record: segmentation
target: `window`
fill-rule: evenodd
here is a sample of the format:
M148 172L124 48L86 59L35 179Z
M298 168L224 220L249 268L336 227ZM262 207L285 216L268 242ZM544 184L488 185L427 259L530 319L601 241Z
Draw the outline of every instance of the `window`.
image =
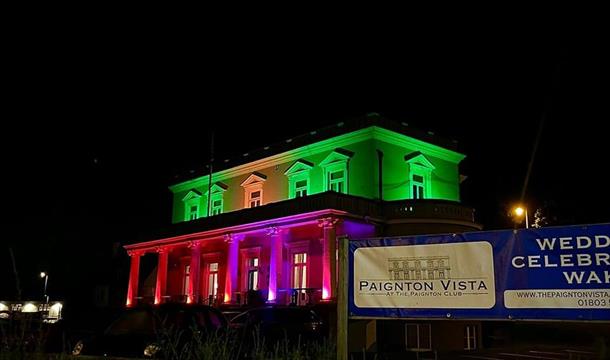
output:
M422 199L431 198L432 194L431 189L431 184L432 172L436 167L420 152L418 151L405 156L405 161L407 162L408 174L408 198L413 199Z
M412 180L412 198L415 199L423 199L425 198L424 191L425 187L424 186L424 180L423 176L417 175L413 175Z
M224 210L223 207L224 203L223 199L224 193L227 190L228 186L222 183L217 182L209 189L212 191L207 192L208 199L209 203L206 203L206 206L209 206L209 215L212 216L222 214Z
M212 215L217 215L222 214L223 210L223 199L217 199L212 201Z
M473 350L477 349L477 326L475 325L466 325L464 329L464 349L467 350Z
M407 350L431 350L431 324L406 324L406 346Z
M301 197L306 196L311 193L310 188L310 171L313 167L314 164L300 158L283 173L288 177L289 189L289 198L292 199L297 197Z
M320 164L323 169L324 175L324 191L333 191L341 193L348 193L348 163L353 153L342 149L336 149L323 160Z
M201 214L200 213L201 193L193 188L184 196L182 200L184 204L184 220L189 221L194 220L199 218Z
M192 205L190 206L189 215L189 220L194 220L198 218L199 216L199 206L197 205Z
M209 299L215 300L217 296L218 288L218 267L219 269L218 263L208 263L208 285L207 294Z
M327 189L333 191L343 193L345 193L345 171L343 170L340 170L331 172L329 177L328 180L329 181Z
M260 206L262 202L262 191L258 190L260 191L250 192L249 207L251 208Z
M292 287L295 289L303 289L307 287L307 253L305 252L293 253L292 266Z
M307 196L307 194L308 180L302 180L295 183L295 197L300 197Z
M184 270L183 289L182 295L187 295L189 294L190 284L190 265L185 265Z
M254 172L240 185L244 188L244 208L252 208L264 205L263 198L263 185L266 180L266 176L262 174Z
M256 258L249 258L247 261L247 290L258 290L258 286L259 264L259 260L256 256Z

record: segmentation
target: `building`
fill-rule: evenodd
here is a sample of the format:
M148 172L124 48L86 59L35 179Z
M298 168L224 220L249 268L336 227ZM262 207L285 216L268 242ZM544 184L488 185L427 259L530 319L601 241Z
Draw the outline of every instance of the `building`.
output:
M393 123L374 113L362 118L321 129L251 153L244 153L240 159L216 161L212 178L207 174L193 175L170 186L173 196L173 226L150 236L149 240L124 246L132 260L126 304L132 306L140 302L178 301L210 304L215 306L245 304L249 293L256 291L265 302L302 305L333 301L336 294L337 264L337 237L355 238L470 231L480 229L474 218L474 210L460 203L460 180L459 165L465 156L456 151L456 143L443 140L431 133L419 132L402 123ZM436 267L423 276L442 276L449 271L441 259L396 259L396 276L418 276L420 263ZM150 276L140 276L140 260L144 257L155 257L156 269Z

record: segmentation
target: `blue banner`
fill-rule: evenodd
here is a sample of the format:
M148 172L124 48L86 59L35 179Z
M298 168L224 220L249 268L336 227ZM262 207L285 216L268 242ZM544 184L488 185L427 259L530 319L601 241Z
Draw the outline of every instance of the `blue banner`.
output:
M397 318L514 319L549 320L610 320L610 224L476 232L469 233L349 240L349 309L351 317Z

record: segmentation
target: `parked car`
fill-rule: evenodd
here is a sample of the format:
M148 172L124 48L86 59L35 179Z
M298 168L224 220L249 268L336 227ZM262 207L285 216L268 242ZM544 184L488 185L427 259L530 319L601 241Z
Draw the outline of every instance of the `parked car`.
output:
M136 357L152 357L161 353L163 344L163 334L168 332L176 335L181 332L180 340L182 344L192 338L195 333L202 334L213 332L226 328L228 324L222 313L216 309L208 306L200 305L172 304L164 304L157 307L145 307L125 310L118 318L109 325L103 333L80 341L76 344L72 352L73 355L86 355Z
M245 343L253 343L255 334L264 339L265 344L273 344L284 341L305 343L305 342L321 340L324 336L323 323L318 315L314 311L307 307L285 306L268 306L248 310L232 319L230 323L230 327L239 331Z

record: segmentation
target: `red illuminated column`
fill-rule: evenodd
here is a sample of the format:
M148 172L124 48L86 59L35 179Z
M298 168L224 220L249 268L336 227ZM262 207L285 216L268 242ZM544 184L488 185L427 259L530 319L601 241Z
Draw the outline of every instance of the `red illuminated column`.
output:
M200 260L201 258L200 241L192 241L187 245L191 250L190 270L189 281L189 292L188 294L187 303L198 303L199 301L200 291L199 287L200 281Z
M157 279L156 283L154 303L159 305L162 301L163 297L166 293L166 287L168 259L168 249L166 248L158 247L156 250L158 255Z
M334 298L336 290L336 224L339 219L328 217L330 218L319 219L319 226L323 228L323 264L322 299L327 300Z
M128 288L127 295L126 306L129 307L134 306L136 303L135 299L138 295L138 286L139 272L140 258L143 252L135 251L128 251L128 255L130 256L130 272Z
M276 227L271 227L267 229L267 234L270 238L270 256L269 273L268 296L268 302L275 302L277 298L279 289L282 270L282 240L281 238L280 229Z
M233 301L233 292L238 290L238 278L238 264L239 244L239 240L237 236L232 234L226 234L225 237L225 242L228 244L227 253L226 269L225 282L224 303L229 303Z

